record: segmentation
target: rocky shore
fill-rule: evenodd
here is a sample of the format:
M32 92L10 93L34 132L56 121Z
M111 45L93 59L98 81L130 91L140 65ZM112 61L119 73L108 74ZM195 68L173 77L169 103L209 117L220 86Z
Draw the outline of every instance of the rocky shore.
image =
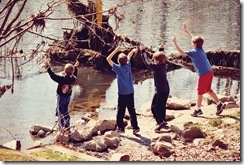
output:
M47 147L54 144L66 149L73 153L89 155L103 161L240 161L240 101L236 98L224 96L220 99L225 102L226 108L220 116L216 116L216 106L210 98L205 98L202 109L204 114L194 118L190 115L193 111L194 107L194 102L176 98L170 98L167 105L167 113L169 129L164 129L159 133L154 132L156 125L155 121L150 112L150 102L146 103L137 111L138 115L138 122L141 129L139 133L134 135L130 126L129 121L125 119L126 128L125 133L118 133L114 131L115 127L115 120L111 119L99 121L94 120L88 117L83 117L72 128L71 134L67 134L54 131L50 133L50 129L36 125L32 127L32 134L36 131L36 136L43 140L53 134L54 139L48 145L40 144L26 151L31 154L35 153L37 148L50 148L54 150L55 147ZM86 159L85 161L90 161Z

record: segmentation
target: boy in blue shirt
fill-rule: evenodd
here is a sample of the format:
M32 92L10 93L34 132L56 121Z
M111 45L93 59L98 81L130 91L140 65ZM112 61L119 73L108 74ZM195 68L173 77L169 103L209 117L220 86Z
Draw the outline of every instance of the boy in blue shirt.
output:
M188 55L191 59L193 63L193 65L199 76L198 81L197 94L198 92L197 101L197 107L195 111L193 112L192 116L195 117L204 113L202 111L201 109L202 97L203 94L207 93L212 97L214 101L217 105L217 110L216 115L220 115L225 107L225 104L221 102L217 96L213 91L211 88L212 81L214 74L214 73L204 50L202 47L204 42L204 40L202 36L193 36L184 23L183 28L183 29L191 38L193 49L189 51L184 52L178 45L176 39L176 37L174 37L173 42L175 46L178 51L182 56L186 56Z
M130 116L130 118L131 124L133 128L133 134L139 133L140 129L138 126L136 114L134 104L134 91L132 78L131 65L130 60L133 54L137 52L137 49L133 49L127 56L123 53L120 53L118 57L118 63L120 64L115 64L112 60L113 56L122 49L119 45L106 59L112 68L112 70L116 73L118 88L118 109L116 118L117 124L117 132L125 132L123 120L125 113L126 108L127 106Z

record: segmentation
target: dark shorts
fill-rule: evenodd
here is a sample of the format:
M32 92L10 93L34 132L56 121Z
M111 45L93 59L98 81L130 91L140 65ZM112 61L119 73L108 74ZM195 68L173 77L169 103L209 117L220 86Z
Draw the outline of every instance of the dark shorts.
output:
M211 93L213 92L211 88L212 81L214 74L214 72L212 71L208 73L199 77L198 80L198 85L197 89L198 95L202 95L209 92Z

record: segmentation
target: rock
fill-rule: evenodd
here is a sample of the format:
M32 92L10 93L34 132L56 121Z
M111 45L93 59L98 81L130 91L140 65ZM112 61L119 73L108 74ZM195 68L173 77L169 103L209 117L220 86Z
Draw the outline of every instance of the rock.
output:
M115 131L110 131L108 132L107 132L103 135L106 135L104 136L109 138L116 137L120 137L120 133L119 133Z
M126 113L124 117L124 119L129 120L130 120L130 118L129 114Z
M21 148L21 144L19 140L13 140L8 142L4 144L3 145L3 146L14 150L20 150Z
M168 157L173 153L172 151L173 147L170 143L164 142L157 142L151 145L153 153L161 156Z
M168 98L166 106L167 109L179 110L190 109L191 105L191 101L178 98L174 97L170 98Z
M182 134L182 137L186 139L190 138L189 139L201 138L205 138L206 136L207 135L203 132L202 131L201 129L195 126L193 126L193 127L185 129Z
M95 120L91 119L85 126L84 128L79 128L79 133L83 133L82 134L81 136L85 137L87 139L91 138L92 136L97 135L99 130L97 124L97 122Z
M118 147L120 143L120 139L118 137L114 137L108 138L110 137L105 137L104 140L104 144L108 146L107 147L114 149Z
M227 101L230 102L235 102L235 97L231 96L229 96Z
M91 142L87 142L84 144L84 148L87 150L98 152L102 152L106 150L107 148L108 147L104 144L100 142L90 141Z
M166 121L169 121L175 119L175 116L173 115L167 115L167 113L165 117Z
M99 120L97 123L98 130L102 133L100 134L103 134L107 131L115 130L116 128L116 121L114 120Z
M110 159L110 161L129 161L130 159L129 155L124 154L120 153L115 153L115 155L114 153Z
M124 125L125 128L128 124L128 121L124 119L123 121Z
M241 107L237 104L235 103L237 102L225 102L226 106L225 109L238 108L239 108Z
M69 138L67 134L64 134L60 132L59 132L56 134L55 141L60 142L68 142L69 140Z
M37 133L41 130L43 130L45 132L50 132L52 129L48 127L39 125L37 124L36 124L32 126L30 130L30 133L33 135L37 135Z
M218 146L219 147L226 150L228 149L228 145L222 141L218 139L219 140L213 141L215 142L211 145L214 147Z
M208 97L206 98L207 102L207 105L211 105L210 104L214 103L213 99Z
M46 132L42 130L40 130L37 134L38 137L40 138L44 138L46 134Z
M187 122L183 125L184 129L190 128L193 124L193 122L189 121L191 122Z
M75 142L81 142L89 139L86 138L88 137L84 137L82 134L83 132L84 131L80 130L82 132L79 132L79 130L73 130L75 131L71 132L71 140Z
M165 135L161 136L151 139L153 140L150 141L155 142L163 142L164 141L165 142L172 143L172 139L171 136Z
M116 110L116 107L112 105L105 107L102 109L111 110Z
M195 144L193 145L200 146L198 145L203 145L204 143L204 139L194 139L193 143Z
M177 126L171 125L170 128L173 132L180 136L182 135L183 131L179 128Z

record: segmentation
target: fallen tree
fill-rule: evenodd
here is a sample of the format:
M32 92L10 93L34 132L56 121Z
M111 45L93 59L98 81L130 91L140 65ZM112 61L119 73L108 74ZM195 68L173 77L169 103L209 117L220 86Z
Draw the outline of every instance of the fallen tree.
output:
M113 29L109 24L109 17L114 16L117 29L119 23L123 18L124 16L118 12L118 8L126 5L126 2L117 5L106 11L102 11L102 23L98 26L96 19L96 15L97 13L95 8L96 4L90 2L86 5L78 0L65 0L69 13L83 26L79 29L64 29L64 40L55 41L47 51L52 61L67 62L71 62L78 59L80 62L88 66L94 66L95 69L102 70L110 68L105 58L119 45L122 45L123 49L123 53L127 54L132 49L142 44L138 41L133 40L126 36L115 33ZM216 76L231 76L237 79L240 77L240 51L210 51L206 52L209 60L212 65ZM168 57L167 67L169 71L183 67L194 71L190 58L184 58L178 55L173 54ZM148 68L144 64L139 55L134 55L131 61L134 67L140 69L144 69ZM151 56L155 51L150 48L146 47L147 56ZM116 55L113 60L117 59ZM132 3L133 1L127 2Z

